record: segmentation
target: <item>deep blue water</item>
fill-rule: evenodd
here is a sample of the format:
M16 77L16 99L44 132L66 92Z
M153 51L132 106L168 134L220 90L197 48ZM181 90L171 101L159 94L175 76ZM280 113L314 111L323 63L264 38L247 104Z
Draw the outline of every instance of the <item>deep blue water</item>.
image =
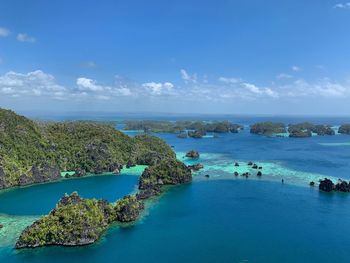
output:
M92 198L105 199L111 202L113 202L133 191L138 181L138 177L125 175L106 175L102 176L93 176L82 179L76 179L64 180L58 183L49 183L14 189L12 189L0 192L0 213L14 215L40 215L48 213L53 208L57 202L65 193L69 194L76 191L85 198Z
M126 227L112 227L98 243L91 246L78 248L67 248L53 247L30 250L15 251L9 246L0 248L0 262L178 262L350 262L350 194L333 193L333 194L322 193L315 188L296 186L288 182L284 184L263 180L216 180L214 176L207 180L195 180L190 184L173 188L152 205L146 216L137 225ZM321 143L341 143L350 142L350 136L340 135L329 137L316 137L304 139L278 138L270 138L252 135L247 130L238 134L220 134L218 139L178 139L174 134L157 134L174 147L176 152L184 152L193 149L233 163L233 160L277 162L284 167L301 173L305 172L350 179L350 146L325 146ZM84 197L105 198L112 201L132 191L137 183L137 177L125 175L83 178L7 191L0 194L0 213L19 215L34 215L46 213L52 208L62 194L76 190ZM345 119L337 119L326 123L338 124L348 121ZM249 124L251 120L243 120L239 123Z

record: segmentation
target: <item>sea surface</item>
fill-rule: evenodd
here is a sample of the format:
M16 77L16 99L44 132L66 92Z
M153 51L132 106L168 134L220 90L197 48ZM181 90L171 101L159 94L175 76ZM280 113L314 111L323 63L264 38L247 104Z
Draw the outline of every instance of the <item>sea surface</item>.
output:
M309 186L310 181L317 181L325 177L331 178L335 181L339 178L350 180L350 136L342 135L298 139L292 138L258 136L250 134L248 127L253 122L263 120L281 121L289 123L307 120L300 117L238 117L231 120L246 126L245 130L237 134L219 134L217 139L211 136L201 139L181 139L172 134L155 134L172 145L179 159L189 164L200 162L204 165L204 169L194 175L193 183L172 188L161 197L148 204L147 209L141 219L133 225L123 226L116 225L111 227L99 242L90 246L75 248L51 247L18 251L13 248L17 237L23 229L42 215L48 213L63 194L78 191L85 198L103 198L113 202L126 194L134 192L142 169L126 170L119 176L111 175L95 176L8 190L0 191L0 224L5 225L0 231L0 262L66 262L223 262L350 262L350 194L319 192L318 188ZM313 118L306 119L315 122L335 125L350 122L349 118ZM195 161L186 159L184 153L194 148L201 153L200 159ZM256 176L256 171L247 165L247 161L252 161L263 167L261 178ZM251 173L248 178L233 175L234 171ZM128 132L131 137L139 132ZM235 162L239 163L240 167L234 167ZM109 116L106 120L114 120Z

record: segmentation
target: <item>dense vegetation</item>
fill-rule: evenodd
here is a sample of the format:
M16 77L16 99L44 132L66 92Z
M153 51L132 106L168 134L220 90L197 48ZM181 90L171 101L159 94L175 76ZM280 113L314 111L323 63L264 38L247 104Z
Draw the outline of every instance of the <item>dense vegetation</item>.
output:
M164 186L180 184L190 182L192 178L190 169L182 163L174 158L165 158L147 167L140 178L139 185L140 192L135 196L127 196L117 201L115 205L109 203L103 200L87 199L81 199L77 193L64 196L50 213L35 222L23 231L16 244L16 248L35 247L52 245L71 246L77 246L90 244L98 240L101 235L108 225L114 222L126 223L136 221L144 207L142 199L146 199L161 193Z
M331 135L335 135L335 132L330 125L316 124L311 123L307 122L295 124L289 124L287 130L285 124L281 123L265 122L260 122L262 123L257 123L251 126L250 132L255 134L264 135L270 136L282 133L286 133L288 129L289 137L294 137L298 138L305 137L311 137L313 133L314 133L320 136Z
M251 126L250 129L250 133L269 136L280 133L284 133L286 132L286 128L284 124L282 123L264 122L259 122L261 123L256 123Z
M92 199L81 199L77 193L74 193L69 196L66 196L62 198L54 209L48 215L41 218L23 231L16 244L16 248L45 246L50 245L56 245L71 246L91 244L97 240L114 218L114 211L112 205L105 201Z
M134 196L125 196L125 197L116 202L115 208L115 212L117 221L124 222L130 222L134 221L139 217L140 213L144 208L144 204Z
M153 136L143 135L132 138L116 130L110 125L101 123L89 122L37 123L8 110L0 109L0 189L15 186L55 180L60 179L60 171L75 171L77 177L88 173L117 172L129 161L135 164L151 164L156 160L163 158L174 158L175 154L167 144L162 140Z
M350 124L344 124L340 126L338 130L339 133L344 134L350 134Z
M165 185L174 185L186 183L192 180L191 170L187 166L181 162L175 159L164 159L153 165L145 169L139 180L139 185L140 193L137 194L138 199L146 199L152 196L157 195L161 193Z
M184 138L189 137L200 138L208 132L225 133L229 132L236 133L243 128L243 126L226 121L216 121L212 122L196 121L178 121L174 122L168 121L154 121L147 120L143 121L126 121L124 130L142 130L146 132L154 132L177 133L181 133L180 137Z

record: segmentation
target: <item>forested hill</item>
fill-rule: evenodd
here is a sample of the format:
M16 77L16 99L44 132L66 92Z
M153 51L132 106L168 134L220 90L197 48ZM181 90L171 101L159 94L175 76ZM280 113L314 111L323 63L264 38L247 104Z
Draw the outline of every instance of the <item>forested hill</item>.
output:
M124 164L149 164L163 158L175 158L174 151L162 140L154 136L143 135L132 138L118 131L112 125L90 122L76 122L46 123L36 122L17 114L10 110L0 109L0 189L15 186L51 181L59 179L61 171L75 171L75 176L81 176L87 173L117 172Z

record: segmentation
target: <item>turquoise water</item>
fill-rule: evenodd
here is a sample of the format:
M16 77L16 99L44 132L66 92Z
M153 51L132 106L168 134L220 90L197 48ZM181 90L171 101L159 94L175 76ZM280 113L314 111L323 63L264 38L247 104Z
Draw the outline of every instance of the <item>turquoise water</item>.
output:
M114 226L108 230L101 240L92 246L76 248L52 247L17 251L13 249L16 238L24 227L53 208L58 199L66 192L78 191L83 197L103 198L112 201L135 190L138 176L144 167L126 171L121 176L109 175L65 180L55 183L45 184L0 192L0 220L5 226L0 232L0 262L178 262L349 262L350 254L350 194L335 193L331 194L322 193L308 186L309 181L325 177L350 179L350 148L348 144L350 136L340 135L329 137L316 136L305 139L283 138L271 138L252 135L247 131L237 134L219 134L219 138L193 139L179 139L173 134L156 134L174 146L179 158L189 164L199 162L204 164L204 169L194 175L193 183L173 188L159 199L151 203L146 215L134 225L125 227ZM262 166L263 177L258 178L246 164L250 160ZM183 158L184 153L191 149L198 149L201 154L200 159L195 161ZM252 174L248 179L231 175L235 171L244 172L249 170ZM236 161L241 165L237 168L233 166ZM210 174L210 179L205 178L203 174Z

